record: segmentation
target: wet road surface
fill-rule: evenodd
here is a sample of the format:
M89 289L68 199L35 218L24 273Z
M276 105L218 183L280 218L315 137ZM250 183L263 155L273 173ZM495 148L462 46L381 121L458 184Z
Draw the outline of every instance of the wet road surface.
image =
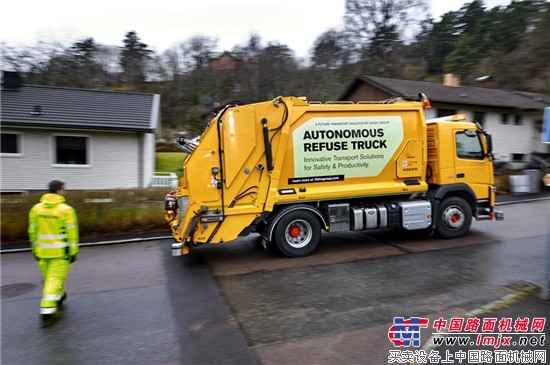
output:
M41 284L40 272L29 253L2 254L2 364L345 364L385 364L392 345L387 336L394 316L449 317L476 308L509 292L509 285L518 281L540 284L550 215L550 200L501 206L506 215L504 222L474 222L471 233L466 237L454 240L427 239L392 232L325 234L318 251L306 258L290 259L262 251L257 235L220 246L205 246L194 250L186 257L170 257L170 240L83 248L67 282L68 300L63 319L51 327L39 329L38 312Z

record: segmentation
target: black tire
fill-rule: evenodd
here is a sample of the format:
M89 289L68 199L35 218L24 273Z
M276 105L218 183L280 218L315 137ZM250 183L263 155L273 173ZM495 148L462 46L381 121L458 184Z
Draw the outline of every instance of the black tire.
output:
M472 212L468 203L462 198L456 196L447 198L441 202L438 208L438 212L436 226L437 233L444 238L458 238L466 235L470 228L472 220Z
M274 236L274 240L280 252L286 256L291 257L302 257L310 255L317 248L321 235L321 226L318 220L313 213L303 210L296 210L288 213L281 218L275 227Z

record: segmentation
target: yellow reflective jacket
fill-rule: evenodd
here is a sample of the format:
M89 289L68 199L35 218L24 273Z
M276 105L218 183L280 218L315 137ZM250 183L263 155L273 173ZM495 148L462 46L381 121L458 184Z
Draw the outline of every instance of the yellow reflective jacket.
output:
M42 196L39 203L33 206L29 213L29 220L28 233L34 255L39 258L57 258L73 256L79 252L78 242L79 238L78 222L74 208L65 203L65 196L53 193L47 193Z

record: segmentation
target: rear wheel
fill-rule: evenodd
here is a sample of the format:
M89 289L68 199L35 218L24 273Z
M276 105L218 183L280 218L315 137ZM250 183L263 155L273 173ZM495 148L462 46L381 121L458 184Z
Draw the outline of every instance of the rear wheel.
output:
M279 250L285 255L289 257L301 257L310 255L317 248L321 235L321 226L314 214L308 211L300 210L302 211L293 211L283 216L277 224L274 233L274 240Z
M469 205L463 198L457 197L449 197L441 202L438 209L437 224L436 230L443 238L457 238L466 235L471 225L472 219L472 213Z

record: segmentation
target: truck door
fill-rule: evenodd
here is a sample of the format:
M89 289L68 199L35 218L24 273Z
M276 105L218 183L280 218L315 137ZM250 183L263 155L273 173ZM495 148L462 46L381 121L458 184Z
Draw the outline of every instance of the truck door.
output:
M455 151L456 155L455 163L456 183L466 183L472 188L478 199L484 199L489 198L489 193L487 187L493 183L492 169L490 165L492 162L485 151L480 134L470 130L456 129L454 132Z

